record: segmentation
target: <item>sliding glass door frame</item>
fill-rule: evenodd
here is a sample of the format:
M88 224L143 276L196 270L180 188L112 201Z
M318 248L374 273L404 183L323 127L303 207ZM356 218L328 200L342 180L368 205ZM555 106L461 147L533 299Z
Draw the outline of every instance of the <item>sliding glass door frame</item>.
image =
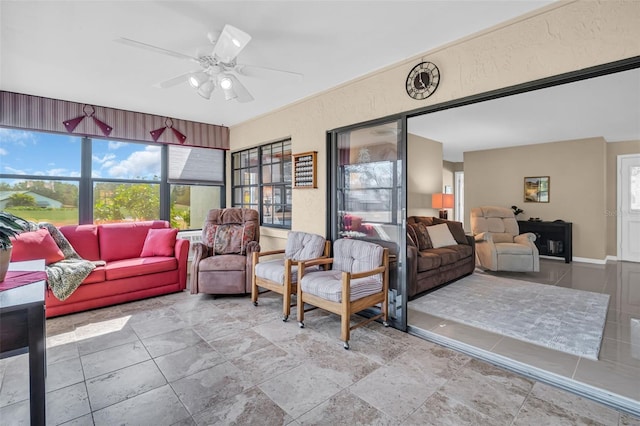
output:
M391 326L403 331L407 331L406 304L406 267L406 214L407 197L406 190L407 185L406 162L406 115L396 115L327 131L327 186L328 190L326 195L327 215L326 228L328 232L327 238L334 241L340 237L340 233L338 220L339 214L338 192L340 187L339 183L342 178L339 171L339 135L378 126L395 123L397 127L397 136L396 141L397 157L393 167L392 180L392 191L390 211L391 215L391 224L397 227L397 241L392 241L398 245L395 259L396 265L394 277L395 281L395 286L399 295L395 318L390 317L389 322ZM374 313L365 311L364 316Z

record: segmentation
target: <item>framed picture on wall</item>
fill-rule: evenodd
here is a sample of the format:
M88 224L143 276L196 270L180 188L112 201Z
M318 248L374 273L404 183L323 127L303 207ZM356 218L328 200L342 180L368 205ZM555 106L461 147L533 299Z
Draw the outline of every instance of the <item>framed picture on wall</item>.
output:
M549 202L550 180L550 176L545 176L541 177L524 177L524 202L537 202L544 203Z

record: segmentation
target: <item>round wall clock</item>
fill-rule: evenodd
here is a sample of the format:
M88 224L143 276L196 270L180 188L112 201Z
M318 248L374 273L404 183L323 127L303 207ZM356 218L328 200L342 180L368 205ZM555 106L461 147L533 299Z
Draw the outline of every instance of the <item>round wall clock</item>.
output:
M414 67L407 76L406 85L406 90L409 96L414 99L421 100L425 99L435 92L438 86L440 78L440 72L436 65L430 62L422 62Z

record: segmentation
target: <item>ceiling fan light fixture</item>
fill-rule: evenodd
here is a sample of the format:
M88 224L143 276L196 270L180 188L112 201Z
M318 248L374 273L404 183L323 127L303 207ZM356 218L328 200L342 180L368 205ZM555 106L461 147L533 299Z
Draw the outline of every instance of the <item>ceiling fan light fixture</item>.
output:
M206 73L202 72L197 72L190 75L189 74L188 80L189 84L194 88L198 89L201 85L205 83L209 80L209 76Z
M215 88L215 85L213 81L209 80L200 85L200 86L197 90L198 95L208 100L210 99L211 95Z
M224 90L228 90L232 89L233 85L232 79L225 75L226 76L222 76L219 80L219 83L220 87Z

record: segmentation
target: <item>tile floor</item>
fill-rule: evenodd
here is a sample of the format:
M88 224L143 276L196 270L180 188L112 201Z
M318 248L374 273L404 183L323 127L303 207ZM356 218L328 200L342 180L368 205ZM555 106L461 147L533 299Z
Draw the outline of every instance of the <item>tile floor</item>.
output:
M612 262L602 265L574 262L567 264L561 261L542 259L540 273L478 272L576 289L609 294L610 301L599 359L594 361L521 341L412 310L408 309L408 322L411 326L479 348L491 353L524 363L619 396L626 400L640 412L640 264L628 262Z
M306 314L306 329L299 329L294 317L284 324L280 319L281 300L272 294L262 294L259 307L253 307L248 297L214 297L183 293L175 294L47 320L47 423L71 425L185 425L234 424L242 425L367 424L439 425L443 424L504 425L577 424L640 425L640 419L558 389L525 378L375 322L353 332L350 351L343 350L339 337L339 319L318 309ZM0 425L28 424L28 378L27 357L23 355L0 361Z

